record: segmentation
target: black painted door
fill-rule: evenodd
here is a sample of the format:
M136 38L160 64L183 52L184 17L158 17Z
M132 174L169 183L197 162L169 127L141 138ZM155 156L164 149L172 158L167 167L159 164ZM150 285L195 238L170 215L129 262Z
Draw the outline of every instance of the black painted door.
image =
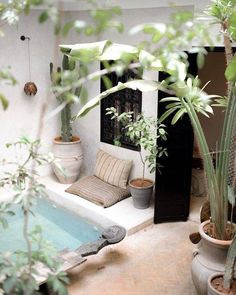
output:
M191 178L192 164L193 140L193 132L189 117L186 115L174 125L171 125L171 117L164 122L167 127L168 139L165 143L168 153L168 157L160 159L163 166L161 170L161 174L156 170L155 199L155 203L154 222L157 223L167 221L186 221L189 214ZM165 112L165 103L159 103L158 108L158 118ZM190 58L190 63L192 60L191 73L194 75L197 71L195 62L195 58L194 56ZM161 72L158 77L160 81L167 77ZM164 92L159 92L158 99L160 99L166 96Z

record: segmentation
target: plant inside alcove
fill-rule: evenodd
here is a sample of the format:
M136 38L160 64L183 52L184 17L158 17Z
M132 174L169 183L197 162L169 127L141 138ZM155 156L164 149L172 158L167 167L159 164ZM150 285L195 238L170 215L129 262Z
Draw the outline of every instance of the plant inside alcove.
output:
M150 179L145 178L146 165L147 163L148 169L152 174L156 169L160 170L162 166L158 163L158 159L163 156L167 156L167 152L166 149L159 145L157 145L157 142L165 141L167 139L166 134L165 125L160 123L155 117L147 116L142 113L137 115L137 116L134 120L133 116L133 112L124 112L120 114L117 111L114 107L110 107L112 108L107 108L107 115L111 116L111 120L117 120L121 125L125 136L129 138L133 144L141 150L138 151L142 167L142 176L139 178L132 179L129 181L129 185L133 199L134 207L141 209L145 209L149 207L150 202L152 195L153 190L154 182ZM115 139L116 143L119 143L119 139ZM142 154L145 150L146 155Z

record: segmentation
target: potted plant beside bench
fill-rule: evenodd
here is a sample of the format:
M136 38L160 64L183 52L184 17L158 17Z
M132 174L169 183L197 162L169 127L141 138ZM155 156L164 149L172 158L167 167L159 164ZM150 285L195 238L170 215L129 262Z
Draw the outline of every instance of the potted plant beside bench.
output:
M151 174L157 169L159 170L161 168L160 164L155 160L163 156L167 156L167 152L165 148L161 146L157 145L157 141L166 140L166 133L164 124L159 123L158 119L140 114L133 121L133 112L125 112L118 114L117 110L113 107L107 109L107 115L110 115L112 120L117 120L121 125L123 129L125 134L136 146L140 147L139 153L142 166L142 176L138 178L132 179L129 182L130 191L133 198L133 203L135 208L142 209L148 208L149 206L153 191L154 183L151 179L145 178L146 164L148 165L148 168ZM144 150L146 153L145 157L143 154ZM119 139L116 139L116 142L119 142Z

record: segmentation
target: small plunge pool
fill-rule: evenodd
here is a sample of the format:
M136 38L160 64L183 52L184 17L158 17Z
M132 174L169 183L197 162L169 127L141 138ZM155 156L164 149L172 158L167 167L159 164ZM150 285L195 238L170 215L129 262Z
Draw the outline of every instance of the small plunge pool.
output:
M79 247L81 244L96 240L101 235L102 229L90 223L86 220L71 212L70 211L58 206L47 200L43 199L39 199L33 209L34 215L30 214L30 229L34 228L37 224L41 226L43 234L43 238L51 242L57 250L62 250L66 248L73 250ZM11 209L17 214L8 218L9 225L7 229L3 229L0 224L0 252L20 250L26 249L26 245L23 236L23 213L19 205L13 205Z

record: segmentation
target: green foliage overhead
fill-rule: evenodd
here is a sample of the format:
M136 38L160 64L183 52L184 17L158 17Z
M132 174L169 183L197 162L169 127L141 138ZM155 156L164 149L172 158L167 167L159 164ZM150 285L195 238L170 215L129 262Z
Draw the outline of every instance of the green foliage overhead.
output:
M211 3L206 11L207 14L213 17L220 22L222 21L229 20L230 20L235 11L234 10L236 5L236 1L234 0L211 0Z
M77 115L74 119L84 116L91 110L96 106L97 106L102 99L106 97L110 94L122 90L126 88L130 88L134 90L139 90L143 92L149 92L154 91L158 89L161 89L160 85L158 82L149 80L150 81L138 80L132 80L125 83L118 83L118 85L111 88L93 98L83 107L81 109Z
M99 36L106 31L114 29L120 33L123 32L124 28L123 23L114 18L121 15L121 9L117 6L110 7L108 6L100 6L96 4L96 2L91 3L90 1L91 6L91 10L89 12L91 19L89 22L82 20L76 20L68 22L62 26L61 31L63 36L66 36L70 31L74 31L78 34L83 34L87 36Z

